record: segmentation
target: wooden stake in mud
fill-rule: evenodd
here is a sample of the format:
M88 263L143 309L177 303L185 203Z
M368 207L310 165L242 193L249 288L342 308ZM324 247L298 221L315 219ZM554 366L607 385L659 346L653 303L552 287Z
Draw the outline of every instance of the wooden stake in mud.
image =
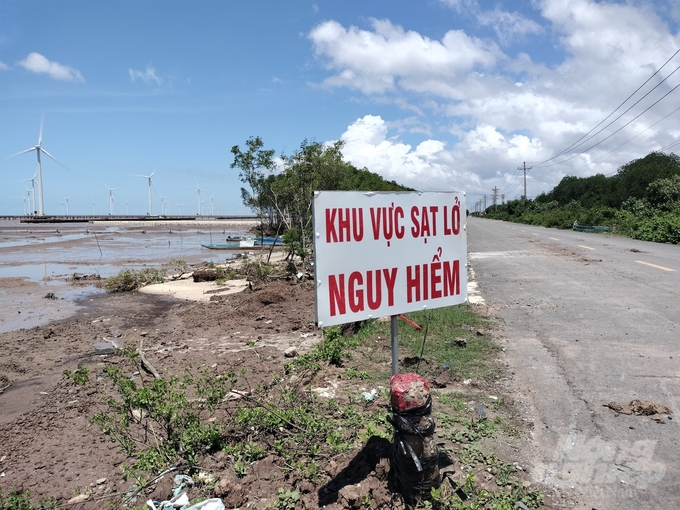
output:
M398 315L391 315L391 339L392 361L392 374L393 376L397 374L399 370L398 363Z

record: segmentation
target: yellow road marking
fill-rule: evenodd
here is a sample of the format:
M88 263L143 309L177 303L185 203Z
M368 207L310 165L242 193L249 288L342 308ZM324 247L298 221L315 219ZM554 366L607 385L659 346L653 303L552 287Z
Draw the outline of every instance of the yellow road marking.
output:
M591 250L595 250L595 248L590 247L583 245L577 245L580 247Z
M635 262L655 268L662 270L671 272L675 272L675 270L673 269L657 265L642 261L636 260Z
M559 239L558 238L550 237L551 241L552 240L558 241Z

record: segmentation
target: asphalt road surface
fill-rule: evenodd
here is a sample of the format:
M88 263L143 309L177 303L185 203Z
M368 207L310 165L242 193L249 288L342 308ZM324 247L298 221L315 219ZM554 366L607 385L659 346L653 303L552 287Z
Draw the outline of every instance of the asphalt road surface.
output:
M582 508L607 509L680 509L680 246L643 242L606 234L592 234L544 228L470 217L467 224L469 259L481 296L501 320L506 353L519 399L533 422L530 468L534 480L578 495ZM610 402L628 403L634 399L653 401L668 407L673 413L670 420L664 414L660 424L647 416L624 415L603 406Z

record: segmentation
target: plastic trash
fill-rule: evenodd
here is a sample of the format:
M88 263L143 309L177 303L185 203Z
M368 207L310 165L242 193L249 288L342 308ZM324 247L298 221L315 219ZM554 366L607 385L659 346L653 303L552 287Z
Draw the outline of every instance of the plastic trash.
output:
M176 496L187 486L194 486L194 481L189 475L178 474L172 479L176 487L173 491L173 495Z
M213 498L195 504L191 506L185 508L182 510L225 510L224 504L221 499L217 498Z
M169 500L161 502L156 505L152 500L148 500L146 503L148 507L152 510L166 510L176 508L181 508L187 506L190 502L188 497L186 493L182 492L181 494L178 494Z
M176 486L173 490L173 497L169 500L161 502L155 502L149 499L146 503L150 510L167 510L176 508L184 510L189 506L190 501L186 493L182 492L185 487L194 485L194 481L190 476L179 474L173 478L174 485Z
M370 392L366 391L365 390L362 394L366 402L370 402L374 400L378 395L378 390L373 388Z

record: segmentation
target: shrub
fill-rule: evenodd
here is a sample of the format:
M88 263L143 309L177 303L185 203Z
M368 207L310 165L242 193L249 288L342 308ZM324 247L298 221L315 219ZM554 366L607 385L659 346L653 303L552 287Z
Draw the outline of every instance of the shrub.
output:
M111 293L118 292L127 292L134 291L146 285L156 283L164 283L166 274L165 271L151 268L147 268L142 270L123 269L118 275L108 278L105 285L106 290Z

